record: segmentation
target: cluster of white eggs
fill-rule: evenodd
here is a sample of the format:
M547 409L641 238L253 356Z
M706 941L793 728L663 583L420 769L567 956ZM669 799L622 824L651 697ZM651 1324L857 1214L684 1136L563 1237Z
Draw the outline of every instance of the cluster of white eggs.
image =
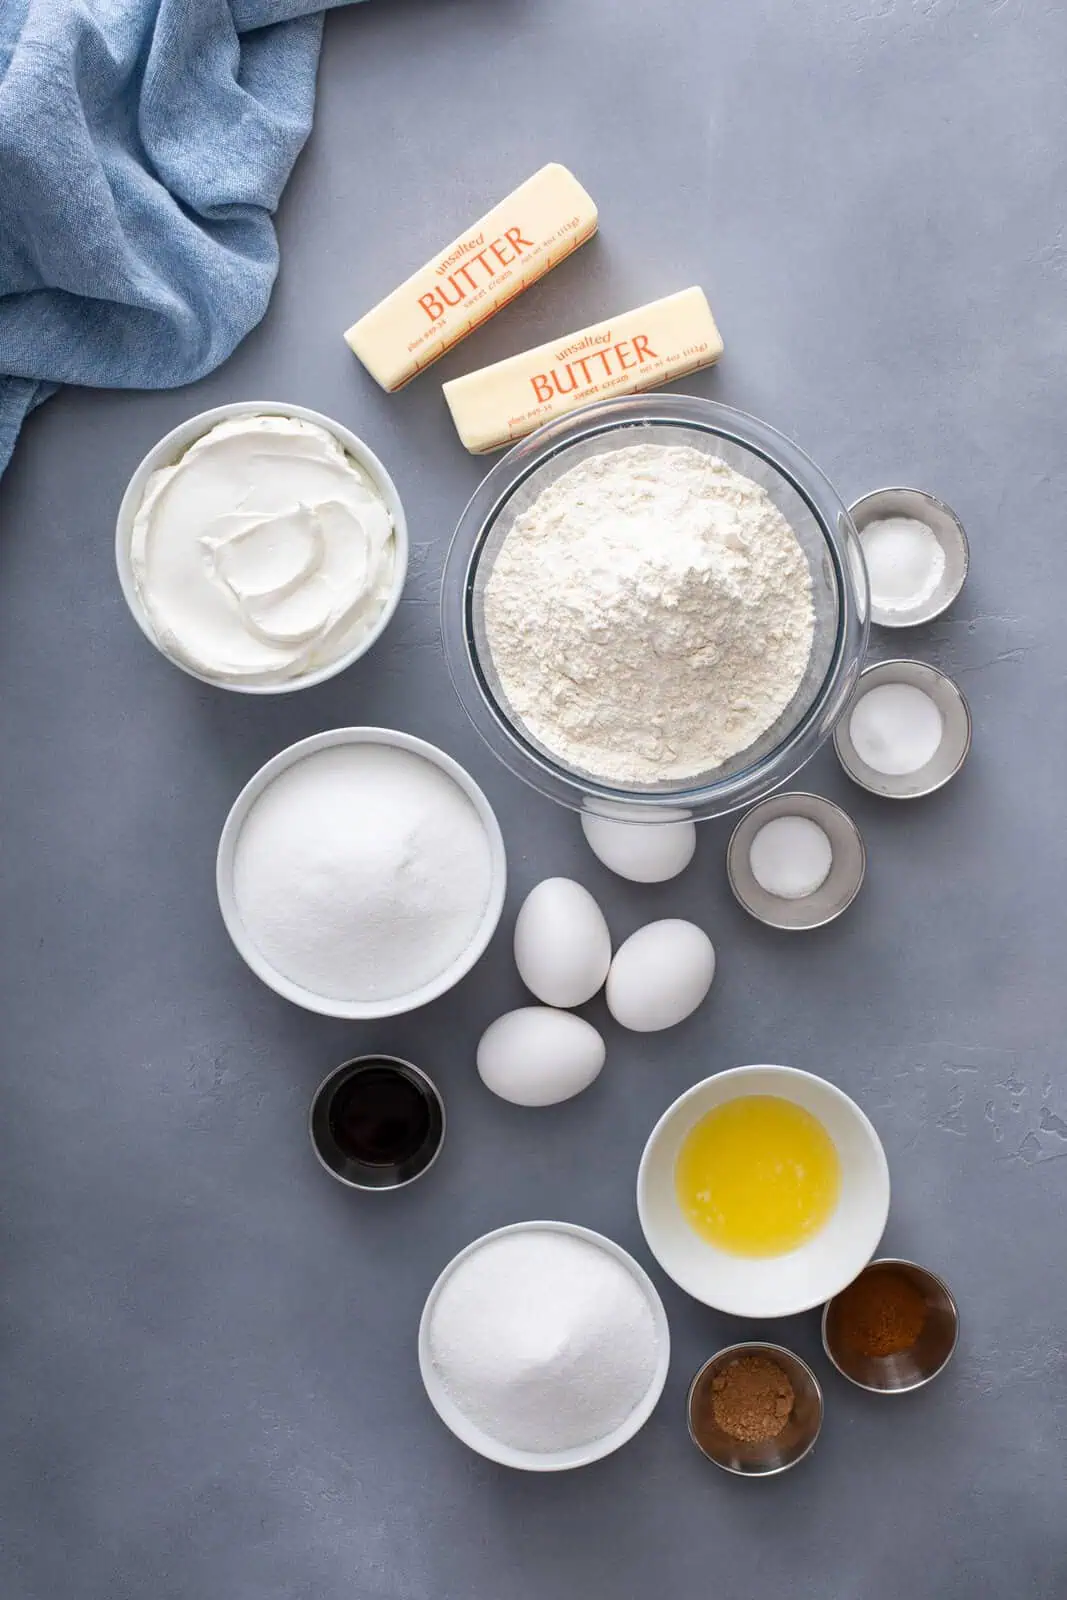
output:
M570 1098L592 1084L606 1060L605 1040L592 1024L572 1012L605 988L606 1005L614 1020L632 1031L651 1032L672 1027L696 1010L709 991L715 972L715 951L707 934L693 923L678 919L658 920L638 929L613 953L610 931L599 905L586 888L571 879L554 877L537 884L521 906L514 931L514 952L519 975L540 1004L522 1007L500 1017L484 1032L477 1051L477 1066L484 1083L500 1097L523 1106L544 1106ZM588 814L581 819L586 838L597 857L616 874L641 883L666 881L686 868L695 850L695 826L688 819L641 825Z

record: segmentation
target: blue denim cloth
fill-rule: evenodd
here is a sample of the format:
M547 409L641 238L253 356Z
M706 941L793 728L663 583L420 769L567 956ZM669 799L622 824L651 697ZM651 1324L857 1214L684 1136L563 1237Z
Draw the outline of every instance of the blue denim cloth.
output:
M194 380L218 365L263 316L276 273L279 255L271 215L311 126L323 8L346 0L0 0L0 473L7 464L25 414L62 383L109 387L167 388Z

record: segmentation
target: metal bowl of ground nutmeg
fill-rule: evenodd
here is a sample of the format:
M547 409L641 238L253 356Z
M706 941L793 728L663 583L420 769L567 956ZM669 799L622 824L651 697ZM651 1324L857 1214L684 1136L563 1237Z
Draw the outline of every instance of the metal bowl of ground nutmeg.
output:
M821 1430L823 1410L822 1392L814 1374L804 1361L781 1346L748 1341L722 1349L699 1370L691 1383L687 1404L690 1437L707 1458L725 1470L742 1476L770 1476L783 1472L808 1456Z
M924 1386L943 1371L955 1351L959 1330L959 1311L950 1290L939 1277L915 1263L899 1259L883 1258L871 1263L852 1284L825 1305L822 1320L822 1341L828 1358L846 1379L871 1392L889 1394L908 1393Z

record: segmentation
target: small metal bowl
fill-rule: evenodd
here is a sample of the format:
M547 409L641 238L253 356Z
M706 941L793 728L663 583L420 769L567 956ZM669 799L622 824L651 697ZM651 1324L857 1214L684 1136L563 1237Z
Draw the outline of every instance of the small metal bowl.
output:
M925 1386L944 1370L956 1349L959 1333L959 1312L954 1298L942 1278L913 1262L895 1258L880 1258L867 1266L857 1282L871 1274L891 1270L908 1278L924 1297L927 1309L926 1321L914 1346L907 1350L883 1357L862 1356L850 1350L843 1337L840 1314L842 1296L846 1291L827 1302L822 1313L822 1342L827 1357L839 1373L855 1385L872 1393L887 1394L908 1393Z
M800 1463L811 1451L819 1435L823 1416L823 1399L820 1385L808 1365L791 1351L777 1345L759 1342L743 1342L721 1349L700 1368L690 1386L687 1401L687 1418L690 1437L703 1454L722 1469L740 1476L763 1477L777 1475ZM795 1393L794 1409L782 1431L772 1439L754 1443L736 1440L717 1426L712 1409L712 1382L731 1362L748 1355L763 1356L776 1363L788 1376Z
M728 845L726 861L729 882L736 899L755 919L780 930L803 931L826 925L842 914L856 897L865 876L866 854L862 838L853 820L837 805L818 794L796 791L769 797L747 812L735 828ZM754 837L766 823L783 816L800 816L815 822L829 837L833 859L828 878L812 893L796 900L770 894L755 880L750 863L750 850Z
M962 524L954 512L943 502L927 492L912 488L892 487L870 492L855 502L848 510L861 541L864 529L873 522L893 517L906 517L920 521L931 529L945 553L945 567L937 588L925 602L908 610L887 610L880 607L872 590L870 610L872 623L887 628L907 628L929 622L943 614L953 603L961 591L969 570L969 544Z
M967 758L972 743L972 722L968 703L955 681L930 664L913 659L893 659L875 663L863 670L851 703L835 729L833 739L835 751L846 774L860 787L883 798L908 800L925 797L944 787L959 771ZM851 715L861 698L872 689L886 683L903 683L918 688L934 700L943 717L943 735L939 748L928 763L914 772L898 775L881 774L866 764L855 751L850 732Z

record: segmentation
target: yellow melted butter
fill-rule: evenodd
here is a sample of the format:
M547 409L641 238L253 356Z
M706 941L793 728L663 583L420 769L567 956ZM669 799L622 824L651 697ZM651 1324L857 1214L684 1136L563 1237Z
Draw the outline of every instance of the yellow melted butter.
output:
M675 1169L676 1194L687 1221L699 1235L728 1253L752 1257L780 1255L797 1248L824 1227L836 1207L840 1185L840 1166L836 1147L821 1122L803 1107L777 1096L755 1095L732 1099L710 1111L689 1131L681 1147Z

